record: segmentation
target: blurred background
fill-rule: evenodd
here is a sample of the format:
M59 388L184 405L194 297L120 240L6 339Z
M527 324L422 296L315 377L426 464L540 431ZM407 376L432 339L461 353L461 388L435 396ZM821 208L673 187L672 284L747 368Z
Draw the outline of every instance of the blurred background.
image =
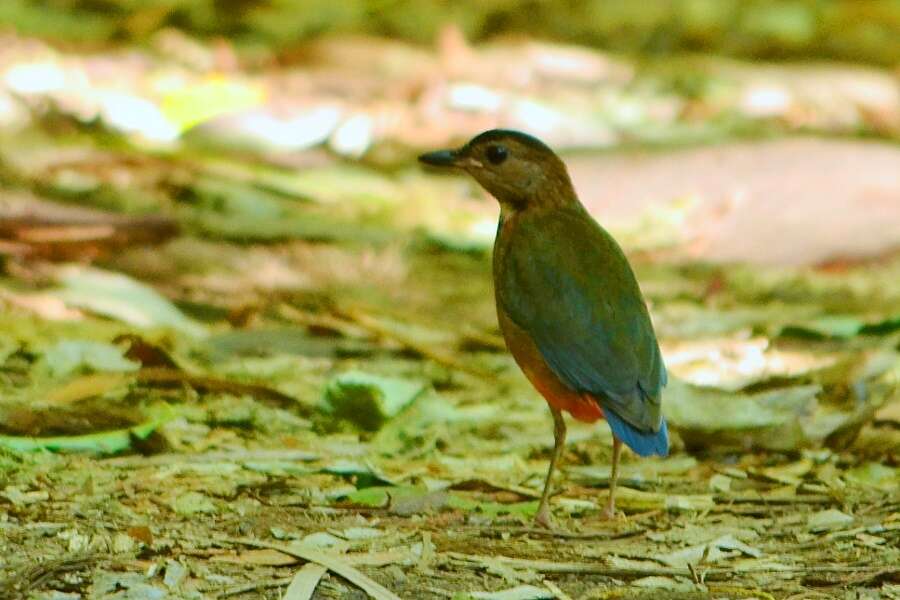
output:
M490 127L515 128L538 136L563 155L584 205L626 248L645 293L671 376L663 404L673 432L673 457L664 461L626 461L621 509L650 534L626 542L628 561L617 565L627 598L655 585L677 593L705 593L698 583L666 572L641 585L640 574L705 557L717 567L751 566L736 578L750 597L808 597L861 586L876 599L897 592L897 575L868 575L867 564L896 564L900 445L900 5L897 0L531 0L3 0L0 4L0 449L0 507L17 533L1 540L0 590L106 598L125 588L140 598L163 592L276 598L296 568L282 558L234 552L218 563L202 542L220 531L330 546L401 597L440 597L535 585L511 568L444 554L483 543L482 553L527 558L561 552L551 539L489 538L478 531L528 522L553 443L544 403L517 371L496 328L489 261L498 208L472 181L421 169L414 159L420 152L455 145ZM610 433L601 425L573 425L555 510L594 528L608 481ZM600 574L552 581L568 598L598 597L619 585ZM351 597L348 580L324 578L314 598ZM819 564L822 577L773 578L762 568L790 569ZM566 540L574 561L598 551L585 540ZM852 570L827 575L832 560ZM33 569L51 558L61 571Z

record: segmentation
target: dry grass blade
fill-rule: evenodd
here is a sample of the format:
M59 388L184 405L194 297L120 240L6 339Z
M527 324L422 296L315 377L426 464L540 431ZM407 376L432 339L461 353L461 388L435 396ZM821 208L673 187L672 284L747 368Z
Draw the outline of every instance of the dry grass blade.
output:
M254 547L275 549L289 555L311 562L319 564L346 579L364 591L376 600L403 600L398 596L374 581L339 557L330 554L324 553L319 550L286 545L269 543L250 539L238 538L217 538L216 541L220 543L236 544Z
M327 572L327 568L317 563L310 562L303 566L294 577L284 595L282 600L310 600L313 596L314 592L322 577Z

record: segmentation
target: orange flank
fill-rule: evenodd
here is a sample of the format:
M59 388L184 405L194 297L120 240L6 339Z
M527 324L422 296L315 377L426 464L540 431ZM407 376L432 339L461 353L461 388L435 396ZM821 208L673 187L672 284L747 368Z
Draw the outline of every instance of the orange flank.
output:
M530 336L509 319L503 311L498 311L498 319L509 349L517 363L527 378L552 408L570 413L575 419L585 422L594 422L603 417L603 412L598 402L589 394L572 390L561 381L546 363Z

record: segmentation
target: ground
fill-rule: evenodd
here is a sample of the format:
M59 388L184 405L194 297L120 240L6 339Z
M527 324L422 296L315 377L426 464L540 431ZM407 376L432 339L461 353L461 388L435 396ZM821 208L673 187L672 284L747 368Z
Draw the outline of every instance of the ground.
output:
M218 145L156 146L143 136L192 127L212 98L243 103L259 83L238 74L198 82L185 97L167 97L158 113L130 98L141 119L123 122L119 93L79 84L65 93L35 84L94 75L164 90L175 69L170 54L60 57L35 42L14 38L16 51L4 56L4 98L12 99L0 152L2 279L0 283L0 589L4 598L205 598L697 598L900 598L900 406L898 400L900 325L900 152L896 145L900 95L865 107L843 95L823 109L794 88L781 114L734 114L746 81L709 75L714 93L683 98L626 62L565 50L599 69L611 113L583 125L566 121L547 136L561 150L588 209L624 244L644 290L671 376L662 401L673 432L671 456L646 460L625 452L616 521L600 519L609 481L611 440L607 425L573 423L553 491L554 530L531 525L553 441L550 414L505 351L495 320L489 264L495 205L464 179L423 172L414 164L416 123L452 85L416 74L422 102L380 129L334 136L290 149ZM468 105L421 134L420 146L452 143L454 127L471 128L492 120ZM332 70L267 72L264 85L310 94L303 77L328 79ZM527 93L579 107L583 83L563 80ZM769 69L766 77L812 88L831 76ZM579 135L611 121L607 149L584 149ZM368 97L378 74L364 73L344 101ZM878 89L894 75L837 70ZM489 54L557 52L560 48L512 45ZM230 108L212 134L253 117ZM487 59L467 79L496 82ZM835 135L859 129L880 140ZM175 47L199 49L172 33ZM338 48L370 48L357 38ZM737 135L751 124L766 134Z

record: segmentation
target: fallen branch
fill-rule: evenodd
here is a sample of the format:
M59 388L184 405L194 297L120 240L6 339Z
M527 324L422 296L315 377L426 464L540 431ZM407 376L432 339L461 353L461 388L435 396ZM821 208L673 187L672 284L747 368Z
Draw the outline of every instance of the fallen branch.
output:
M447 552L442 554L459 564L477 567L493 563L498 563L522 570L531 570L543 573L572 574L587 574L621 578L636 578L654 576L675 577L677 576L691 578L690 570L686 568L650 568L616 567L599 564L522 559L499 556L468 555L456 552ZM836 564L832 565L802 566L781 565L777 566L717 567L695 567L705 580L727 580L739 575L774 572L781 573L863 573L884 570L884 566Z

